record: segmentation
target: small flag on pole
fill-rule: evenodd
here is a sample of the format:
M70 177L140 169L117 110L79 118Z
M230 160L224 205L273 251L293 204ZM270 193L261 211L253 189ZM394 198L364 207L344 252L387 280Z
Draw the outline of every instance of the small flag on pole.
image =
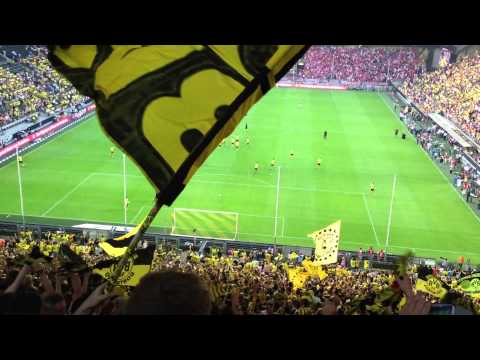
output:
M322 265L331 264L337 262L338 250L339 245L341 224L341 220L338 221L324 228L313 233L306 235L312 238L315 242L315 257L318 262Z
M119 237L107 240L99 243L99 247L103 249L108 255L114 257L118 257L124 255L134 236L139 230L141 226L144 222L146 217L142 222L126 234Z

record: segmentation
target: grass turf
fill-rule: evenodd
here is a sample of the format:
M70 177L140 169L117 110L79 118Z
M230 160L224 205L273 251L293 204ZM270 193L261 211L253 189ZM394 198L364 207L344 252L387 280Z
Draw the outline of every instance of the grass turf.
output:
M461 255L480 263L480 222L428 157L409 135L406 141L394 136L394 128L405 129L389 107L385 95L369 92L325 91L298 89L274 89L251 110L233 134L240 136L240 150L235 150L229 140L213 153L194 177L172 207L239 212L239 241L273 242L277 212L277 243L313 247L313 241L305 235L342 219L341 249L356 249L360 247L388 248L389 252L402 253L409 247L419 256L456 258ZM123 173L121 153L117 151L111 159L110 150L111 143L100 130L96 119L91 119L23 156L26 165L22 170L25 214L32 216L123 224ZM152 204L154 193L148 182L129 160L126 167L129 204L127 223L133 224L141 220ZM20 213L17 171L14 161L0 169L0 213L12 215ZM153 225L171 228L172 223L172 208L162 208ZM371 194L369 188L373 180L377 190ZM323 139L323 130L328 130L328 140ZM254 165L257 161L261 167L255 174ZM272 159L276 160L275 168L269 167ZM323 160L319 168L316 164L316 158ZM292 149L295 154L292 160L289 155Z

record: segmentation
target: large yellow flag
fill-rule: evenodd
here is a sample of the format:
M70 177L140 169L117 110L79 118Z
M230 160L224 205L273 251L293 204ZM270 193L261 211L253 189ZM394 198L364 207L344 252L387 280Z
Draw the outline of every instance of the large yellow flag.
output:
M323 270L321 265L318 261L304 260L302 263L303 266L309 275L309 276L314 277L319 277L321 281L329 275Z
M323 265L335 263L337 262L339 243L340 238L341 220L338 221L324 228L313 233L308 235L310 237L315 240L315 255L316 261Z
M115 143L123 149L142 170L156 190L158 201L162 204L171 205L195 172L222 140L230 134L250 108L283 77L309 47L302 45L58 45L49 47L49 58L53 66L67 78L81 93L94 99L97 106L97 113L102 127Z

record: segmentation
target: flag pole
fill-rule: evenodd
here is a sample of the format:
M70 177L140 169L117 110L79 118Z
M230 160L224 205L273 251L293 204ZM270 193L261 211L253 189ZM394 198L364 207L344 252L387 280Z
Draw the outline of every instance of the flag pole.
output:
M144 221L141 225L138 231L134 236L125 253L122 258L117 265L115 270L110 279L110 282L107 287L107 290L111 290L117 281L121 274L128 260L131 256L135 249L138 243L152 223L155 217L158 213L162 205L160 201L156 197L154 206L152 207Z
M19 159L18 146L16 148L16 156L17 168L19 185L20 201L21 212L23 225L25 225L24 208L23 196L22 181L20 167Z
M125 227L127 224L127 205L126 201L127 197L127 191L126 172L126 157L124 153L123 156L123 184L124 194L123 198L124 208L124 221Z

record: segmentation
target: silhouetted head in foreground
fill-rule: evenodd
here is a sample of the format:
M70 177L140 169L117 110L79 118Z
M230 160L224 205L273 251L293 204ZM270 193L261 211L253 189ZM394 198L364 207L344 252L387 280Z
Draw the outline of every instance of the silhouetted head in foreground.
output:
M126 309L126 315L207 315L211 313L211 304L210 295L208 289L202 280L196 274L171 271L163 271L161 272L153 272L143 277L135 289L128 302Z

